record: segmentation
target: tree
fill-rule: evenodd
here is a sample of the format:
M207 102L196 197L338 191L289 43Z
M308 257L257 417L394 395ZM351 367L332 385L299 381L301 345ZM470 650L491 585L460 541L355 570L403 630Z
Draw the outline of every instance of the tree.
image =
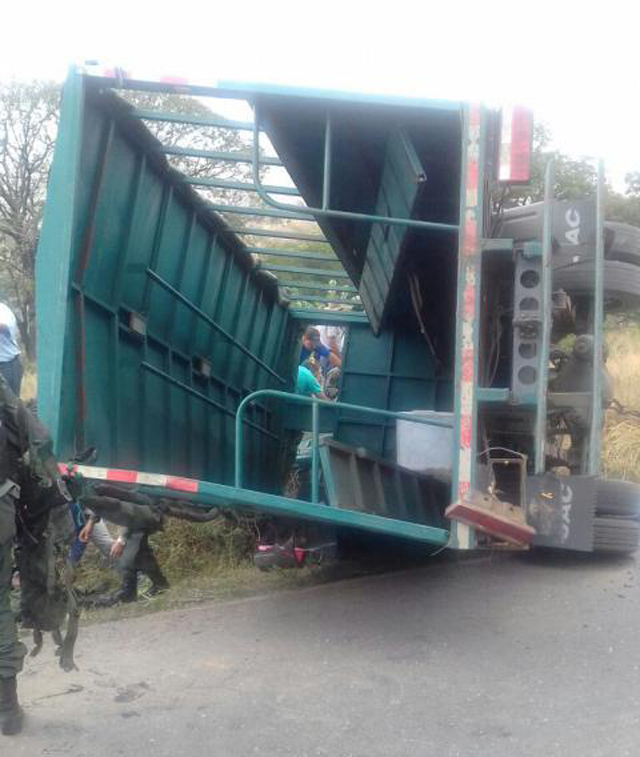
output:
M53 83L34 82L29 84L10 83L0 85L0 282L2 288L1 298L7 301L15 313L23 345L28 356L34 357L34 270L38 236L45 196L48 172L53 151L57 124L60 89Z
M526 187L510 187L496 199L505 208L519 206L544 200L544 189L546 166L549 160L554 159L555 173L554 193L557 200L566 200L579 199L592 195L595 191L597 184L597 169L595 165L583 159L575 159L557 151L548 150L551 139L550 130L543 124L536 124L534 128L531 181Z
M625 181L627 184L626 194L635 197L640 197L640 171L635 171L626 174Z
M624 193L617 193L609 189L607 193L606 208L606 216L607 220L627 223L640 227L640 172L627 173L625 179L627 187Z

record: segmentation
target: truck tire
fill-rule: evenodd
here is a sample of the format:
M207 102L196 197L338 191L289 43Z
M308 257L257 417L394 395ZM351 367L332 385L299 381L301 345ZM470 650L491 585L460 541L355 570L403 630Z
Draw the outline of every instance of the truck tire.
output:
M606 260L604 268L604 282L605 306L607 310L637 307L640 302L640 265L614 260ZM574 265L555 269L553 276L553 288L563 289L571 295L589 295L593 294L594 270L594 261L586 261Z
M634 519L640 518L640 485L628 481L603 479L598 481L596 505L596 515L601 516L613 516Z
M613 222L605 222L605 228L613 233L613 239L605 256L610 259L640 265L640 228L625 223Z
M594 552L603 553L631 554L637 550L640 543L640 525L637 521L624 518L610 517L595 517L594 522Z

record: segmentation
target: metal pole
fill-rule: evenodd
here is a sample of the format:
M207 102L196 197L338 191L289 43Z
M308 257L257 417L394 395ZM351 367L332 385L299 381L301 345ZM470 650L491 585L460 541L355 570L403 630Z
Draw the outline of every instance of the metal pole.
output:
M540 311L542 316L536 411L535 442L535 456L534 465L536 474L544 473L546 465L547 403L549 357L550 353L550 340L552 317L552 268L551 264L552 242L552 230L555 172L554 160L549 160L546 167L545 176L542 254L541 306Z
M604 268L604 163L601 159L598 163L598 173L596 203L596 237L594 289L593 326L593 362L592 407L588 472L592 475L598 475L600 471L600 463L602 420L603 411L602 404L602 373L604 365L603 354L604 297L603 290Z
M242 401L238 407L236 412L235 431L235 488L242 488L244 448L244 441L243 422L244 410L247 404L247 401L251 395Z
M319 432L318 424L319 416L319 405L318 400L314 400L312 404L312 491L312 502L315 504L319 502L318 458Z
M324 160L323 182L322 201L322 209L325 211L329 209L330 197L331 173L332 132L331 123L331 117L329 112L327 112L325 131Z

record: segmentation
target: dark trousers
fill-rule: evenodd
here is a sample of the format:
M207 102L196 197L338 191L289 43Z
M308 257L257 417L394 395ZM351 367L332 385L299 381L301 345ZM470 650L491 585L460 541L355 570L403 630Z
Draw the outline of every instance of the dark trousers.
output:
M0 373L6 380L14 394L18 397L20 397L21 382L23 371L21 361L18 355L14 359L6 362L0 362Z
M148 576L152 583L162 585L166 585L166 580L162 572L154 554L148 542L149 535L144 532L133 532L128 538L119 563L119 566L124 578L127 574L135 576L136 571L140 571Z
M0 678L10 678L17 675L21 671L26 650L25 646L19 641L17 629L10 602L12 566L12 538L0 543Z

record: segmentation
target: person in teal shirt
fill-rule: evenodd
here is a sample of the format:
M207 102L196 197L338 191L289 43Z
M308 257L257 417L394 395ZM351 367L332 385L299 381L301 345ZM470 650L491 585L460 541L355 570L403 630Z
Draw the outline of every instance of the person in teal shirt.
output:
M320 371L318 363L307 359L304 363L298 366L298 375L297 380L296 393L300 395L317 397L322 399L326 399L318 379L318 375Z

